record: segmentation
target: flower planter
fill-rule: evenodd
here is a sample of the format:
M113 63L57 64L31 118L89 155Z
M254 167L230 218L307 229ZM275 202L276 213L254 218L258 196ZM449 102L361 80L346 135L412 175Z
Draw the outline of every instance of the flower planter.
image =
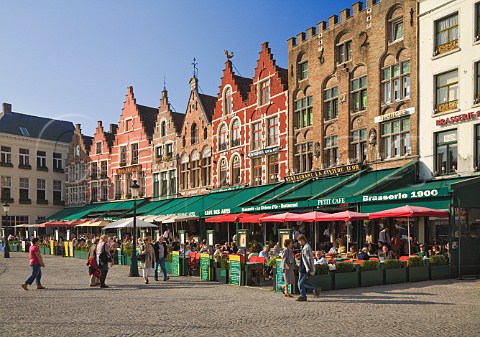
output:
M19 244L9 244L9 248L10 252L18 252L19 250Z
M411 267L407 268L408 272L408 281L411 282L425 281L429 280L429 274L428 267L426 266L422 266L420 267Z
M397 268L393 269L385 269L383 270L384 276L384 284L388 284L403 283L407 281L407 275L406 268Z
M165 267L168 274L172 274L172 263L170 262L165 262Z
M360 283L359 283L361 287L367 287L372 286L383 285L383 274L382 270L379 269L377 270L361 271L360 274Z
M359 275L358 271L355 271L351 272L335 273L334 282L335 286L335 290L342 289L350 288L354 288L358 287L359 281Z
M309 276L308 278L308 282L316 287L318 287L322 289L322 291L327 291L332 290L334 289L335 281L335 273L329 272L328 274L318 275Z
M39 247L40 249L41 254L44 255L50 255L50 248L46 246L42 247Z
M216 268L215 270L216 278L215 278L217 282L225 284L228 283L228 269Z
M451 276L450 269L450 265L429 265L430 279L432 280L449 279Z

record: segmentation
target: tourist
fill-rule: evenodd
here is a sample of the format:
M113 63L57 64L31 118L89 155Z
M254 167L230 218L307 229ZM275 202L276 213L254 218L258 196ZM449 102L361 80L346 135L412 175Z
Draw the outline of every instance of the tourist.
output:
M90 287L99 286L100 284L100 270L98 267L96 256L96 249L100 240L97 236L97 238L95 238L92 245L89 250L88 260L87 264L89 272L90 278Z
M271 256L272 255L280 256L280 252L278 243L276 244L275 244L271 252Z
M382 253L379 254L380 258L383 258L384 260L388 260L395 259L398 257L395 254L390 248L388 244L384 244L382 247Z
M302 248L300 256L299 277L298 286L301 295L297 298L297 301L307 301L307 297L306 292L310 290L314 293L316 297L319 297L321 289L309 284L307 280L309 275L314 275L315 271L314 264L314 260L312 250L306 239L305 235L301 234L298 237L298 241Z
M380 224L380 228L382 228L382 229L379 234L378 241L380 241L384 243L389 243L390 241L390 235L388 232L387 228L384 224Z
M322 264L328 264L328 263L324 255L324 251L322 250L320 250L315 252L314 263L315 265Z
M289 292L289 285L292 292L293 290L293 285L295 281L294 269L295 265L295 259L292 248L293 248L293 241L287 238L284 242L284 247L283 255L281 263L281 267L283 275L284 283L281 288L283 293L287 297L293 297Z
M358 259L358 253L356 247L352 245L352 246L349 247L349 253L347 253L347 257L353 259Z
M250 260L251 257L255 256L259 256L258 251L258 244L255 242L251 244L249 252L247 259L247 261Z
M100 269L100 288L106 288L110 287L105 284L106 277L108 273L109 268L108 263L112 261L111 254L110 256L109 249L108 240L108 236L101 234L99 243L97 244L96 253L97 263Z
M144 280L145 284L149 284L149 280L148 277L156 261L155 251L153 246L150 241L150 236L149 238L148 236L144 238L143 242L144 243L140 245L140 248L139 255L143 255L143 261L140 261L140 266L142 269L142 273Z
M423 243L419 245L419 250L416 254L424 259L428 259L429 257L429 253L426 249Z
M41 283L41 279L42 275L41 267L45 267L41 253L39 247L40 242L38 238L33 238L32 243L29 250L29 256L30 260L29 262L32 269L32 274L24 281L26 282L20 286L25 290L28 290L28 285L32 285L33 281L35 281L38 289L46 289Z
M213 254L213 256L223 255L222 254L222 250L220 248L220 244L215 244L215 247L214 245L215 250Z
M168 226L167 226L163 234L164 239L167 244L171 242L172 240L172 235L170 230Z
M162 271L163 277L163 281L166 281L170 279L167 275L167 271L165 265L165 260L168 254L167 246L164 240L164 236L159 236L157 242L153 245L155 253L156 259L154 274L155 281L158 281L158 268L160 267Z
M262 250L258 255L260 257L265 259L266 261L268 258L269 250L269 246L267 245L265 245Z
M293 226L292 237L294 241L298 241L298 235L300 235L300 233L297 226L295 225Z
M335 257L338 253L337 245L335 241L332 243L332 247L329 250L329 251L326 255L330 257Z
M358 260L369 260L370 258L370 256L368 254L368 247L363 247L361 251L358 255Z

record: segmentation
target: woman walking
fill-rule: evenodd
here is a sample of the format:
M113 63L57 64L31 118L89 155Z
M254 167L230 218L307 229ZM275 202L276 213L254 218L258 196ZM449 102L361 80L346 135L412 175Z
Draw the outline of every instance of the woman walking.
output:
M108 268L108 263L112 261L109 250L108 240L108 236L104 235L101 235L99 243L97 244L96 253L97 263L99 267L100 271L100 288L107 288L110 287L106 285L105 282L109 267Z
M42 277L41 267L45 266L38 246L40 242L38 237L32 238L32 244L29 250L30 264L32 269L32 273L30 277L26 279L25 283L20 286L25 290L28 290L28 285L32 285L33 281L36 280L37 289L46 289L41 283L41 275Z
M156 261L155 251L153 246L150 241L150 236L149 238L148 236L144 238L144 241L142 245L140 245L140 250L139 255L143 255L143 262L141 259L141 264L142 272L145 282L145 284L149 284L148 276L151 271L153 268L154 264Z
M294 270L295 263L295 259L292 248L293 248L293 241L287 238L284 242L284 250L281 263L281 267L283 272L283 276L285 283L281 288L283 293L284 293L285 297L293 297L289 292L288 287L291 286L291 291L293 291L293 285L295 281Z
M97 263L96 252L97 246L100 240L97 236L93 241L93 243L91 247L90 247L87 265L89 267L90 283L90 287L99 286L100 284L100 271Z

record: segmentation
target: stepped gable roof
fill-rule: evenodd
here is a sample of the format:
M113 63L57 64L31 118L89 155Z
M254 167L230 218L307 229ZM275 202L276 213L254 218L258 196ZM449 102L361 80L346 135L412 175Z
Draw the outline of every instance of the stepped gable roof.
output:
M138 111L142 120L144 128L145 131L148 136L153 136L156 121L158 112L158 109L156 108L146 106L137 104Z
M253 82L253 79L249 78L246 78L238 75L234 75L234 80L237 85L243 100L246 101L248 97L248 94L250 90L250 86Z
M74 132L75 128L72 122L65 121L36 116L15 112L2 113L0 120L0 132L13 135L59 142L70 143Z
M89 151L93 142L93 137L84 135L82 133L82 140L86 150Z
M211 123L212 118L215 107L218 99L216 97L204 94L198 94L198 95L201 102L204 108L205 112L207 118L209 123Z

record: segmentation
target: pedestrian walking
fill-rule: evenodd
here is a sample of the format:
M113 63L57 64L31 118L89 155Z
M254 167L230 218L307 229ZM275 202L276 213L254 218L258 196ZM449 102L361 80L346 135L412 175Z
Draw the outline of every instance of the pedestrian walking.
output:
M300 255L299 275L298 286L300 294L296 301L307 301L307 296L306 294L307 290L313 292L317 298L319 297L321 289L309 284L307 279L309 275L314 275L315 271L313 253L311 247L307 241L304 234L299 234L297 239L302 248Z
M99 267L100 271L100 288L106 288L110 287L105 284L106 277L108 273L109 268L108 263L112 261L112 259L109 250L108 240L108 236L104 235L101 235L99 243L97 244L96 253L97 263Z
M24 284L20 285L24 290L28 290L28 285L33 285L31 284L35 281L38 289L45 289L45 287L41 284L41 280L42 274L41 268L45 266L39 247L39 242L40 244L39 238L32 238L32 244L29 250L29 256L30 260L29 262L32 269L32 275L26 279Z
M139 255L143 255L143 258L139 261L141 261L140 266L142 268L142 272L145 282L145 284L149 284L148 276L151 271L153 268L155 261L156 263L155 251L153 246L150 241L150 236L149 238L148 236L144 238L143 244L140 245L140 250Z
M293 297L289 292L288 286L291 286L291 291L293 291L293 285L295 281L294 269L295 263L295 259L292 248L293 248L293 241L290 239L286 239L284 242L284 249L281 263L281 267L283 272L284 284L281 288L283 293L286 297Z
M157 282L158 280L158 268L160 267L162 271L163 277L163 281L167 281L169 278L167 275L167 271L165 267L165 261L167 254L168 256L167 246L166 244L163 236L159 236L158 240L157 241L153 246L155 251L156 260L154 273L154 277Z
M100 240L101 239L97 237L93 239L93 243L89 250L89 254L87 264L89 272L90 278L90 287L99 286L100 284L100 275L101 273L99 267L97 263L96 252L97 246Z

